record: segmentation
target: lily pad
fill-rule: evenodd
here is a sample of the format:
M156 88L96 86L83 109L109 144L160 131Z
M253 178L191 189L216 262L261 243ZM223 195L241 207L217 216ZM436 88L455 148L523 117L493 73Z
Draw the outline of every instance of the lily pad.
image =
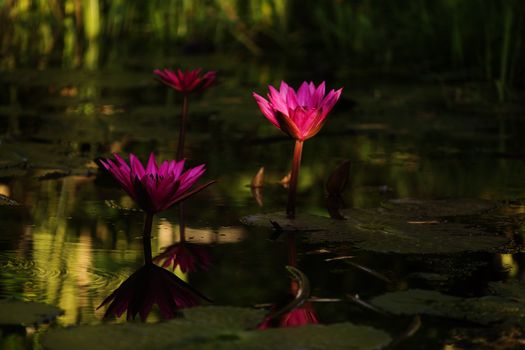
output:
M485 232L480 228L466 224L436 220L414 221L410 215L403 215L399 212L393 214L383 208L371 209L349 209L342 211L347 220L334 220L324 217L305 214L298 215L294 220L287 219L284 213L257 214L242 218L241 222L247 225L269 227L276 227L275 223L285 231L301 231L305 233L305 241L312 243L340 243L347 242L360 249L378 252L390 252L410 254L421 254L454 253L469 251L493 251L504 250L506 244L509 240L496 234Z
M473 215L488 211L493 209L497 206L496 202L480 199L453 199L431 200L424 200L413 198L404 198L400 199L393 199L382 203L381 207L387 209L392 213L409 217L436 218Z
M506 298L510 300L514 300L520 302L525 303L525 284L515 280L505 281L493 282L489 284L490 289L496 294Z
M76 173L81 174L87 171L91 163L91 159L78 156L73 156L74 153L72 149L64 149L64 145L42 142L10 142L3 144L0 153L0 175L4 177L13 177L23 175L27 172L27 168L38 169L50 169L55 172L59 171L74 174Z
M434 291L415 289L384 294L373 299L371 303L375 306L395 314L413 315L416 314L425 314L463 320L485 325L504 322L525 326L525 305L521 301L514 298L514 292L525 290L525 286L521 283L514 282L508 285L505 282L499 285L500 291L504 291L513 290L512 295L493 295L476 298L463 298L444 294Z
M264 311L231 307L200 307L186 310L184 318L155 324L146 324L134 323L78 327L65 329L54 329L44 335L42 341L45 348L50 350L77 349L109 349L113 350L128 349L192 349L196 350L219 349L350 349L358 350L376 349L388 343L391 339L386 333L369 327L344 323L327 326L316 325L284 329L254 330L256 326L264 317Z
M370 301L373 305L396 315L406 315L425 314L437 316L445 316L452 313L450 306L461 302L462 298L443 294L437 291L417 289L411 289L409 290L389 293L376 297Z
M0 300L0 310L2 311L0 314L0 326L24 326L26 327L48 322L63 314L63 310L47 304L34 302L28 302L12 300Z

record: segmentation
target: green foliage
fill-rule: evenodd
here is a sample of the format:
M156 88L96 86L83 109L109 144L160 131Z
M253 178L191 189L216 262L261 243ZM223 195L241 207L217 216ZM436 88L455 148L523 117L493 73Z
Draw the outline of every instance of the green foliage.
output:
M435 67L465 70L471 77L484 78L495 85L500 101L507 97L509 89L523 70L523 20L525 9L521 0L474 0L463 1L447 0L390 1L379 4L369 0L286 1L282 0L159 0L148 1L132 0L74 0L56 1L25 0L0 2L0 29L3 49L16 47L23 52L34 51L47 54L62 42L71 42L72 34L79 40L92 42L102 37L111 40L146 37L150 40L169 44L178 43L197 50L213 47L224 50L243 48L255 55L262 55L266 49L306 54L317 52L325 58L328 52L339 61L351 58L384 65L419 62Z

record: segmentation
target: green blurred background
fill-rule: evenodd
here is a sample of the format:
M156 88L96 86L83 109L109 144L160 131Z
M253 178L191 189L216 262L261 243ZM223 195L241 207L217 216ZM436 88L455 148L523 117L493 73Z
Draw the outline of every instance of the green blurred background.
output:
M488 84L497 98L502 101L512 97L512 92L524 83L523 74L524 46L523 39L525 6L521 0L392 0L388 1L356 0L153 0L0 0L1 66L4 70L26 64L45 65L48 60L59 59L67 68L95 65L101 51L111 56L112 50L140 50L154 48L169 52L179 50L188 53L231 52L266 58L281 56L299 60L306 59L324 64L356 66L372 66L386 72L410 71L414 75L436 74L446 79L477 81Z

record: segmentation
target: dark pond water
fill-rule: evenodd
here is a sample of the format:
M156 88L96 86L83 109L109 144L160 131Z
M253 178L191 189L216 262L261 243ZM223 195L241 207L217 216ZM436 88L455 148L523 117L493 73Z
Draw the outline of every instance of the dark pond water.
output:
M394 335L403 331L411 317L388 318L348 301L344 295L357 293L365 300L392 291L419 287L471 298L489 293L489 281L525 278L525 260L521 252L525 190L524 114L520 106L499 106L484 98L487 88L476 84L451 83L424 76L407 80L404 76L314 64L308 61L248 60L242 57L165 55L155 50L131 54L116 48L91 61L87 53L80 68L70 68L60 59L45 61L36 59L14 65L5 60L0 76L0 194L19 202L21 206L0 205L0 297L52 303L66 311L58 320L59 326L100 323L104 310L95 310L99 303L142 264L142 213L111 208L107 200L124 207L134 207L131 201L109 176L98 171L93 159L116 152L137 154L144 161L151 151L163 159L174 158L177 141L180 99L153 79L152 69L183 65L218 70L219 84L191 102L186 156L191 165L207 163L206 179L218 179L217 183L185 204L186 235L189 240L208 245L214 260L210 271L179 275L220 305L249 306L274 302L289 288L289 278L284 266L288 263L286 235L271 241L271 229L243 226L238 219L246 215L284 210L287 192L278 182L289 170L293 143L263 118L250 92L266 93L266 86L284 80L295 86L303 80L327 80L330 87L345 86L343 97L319 135L305 143L299 186L298 212L326 216L324 183L335 167L348 158L352 162L349 183L343 197L348 208L373 208L390 199L412 197L421 199L468 198L498 201L491 220L477 215L469 219L493 233L516 240L505 249L449 254L409 254L367 251L346 243L309 243L299 234L297 240L298 267L309 277L313 296L321 298L340 298L344 301L314 303L321 323L348 321L379 327ZM439 350L452 342L454 328L478 328L446 319L426 317L418 333L406 346L415 349L422 341ZM178 211L174 208L155 217L152 247L155 254L179 239ZM258 203L248 185L261 165L265 167L266 183ZM348 255L355 257L351 261L371 268L392 280L388 284L340 260L325 260Z

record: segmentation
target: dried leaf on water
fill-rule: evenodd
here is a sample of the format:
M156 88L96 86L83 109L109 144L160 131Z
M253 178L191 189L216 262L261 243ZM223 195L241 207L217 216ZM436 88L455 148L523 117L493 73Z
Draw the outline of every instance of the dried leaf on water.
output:
M278 183L282 185L283 187L287 188L289 184L291 177L291 171L287 173Z
M264 178L265 176L264 167L261 167L253 178L250 185L253 188L259 188L264 186Z

